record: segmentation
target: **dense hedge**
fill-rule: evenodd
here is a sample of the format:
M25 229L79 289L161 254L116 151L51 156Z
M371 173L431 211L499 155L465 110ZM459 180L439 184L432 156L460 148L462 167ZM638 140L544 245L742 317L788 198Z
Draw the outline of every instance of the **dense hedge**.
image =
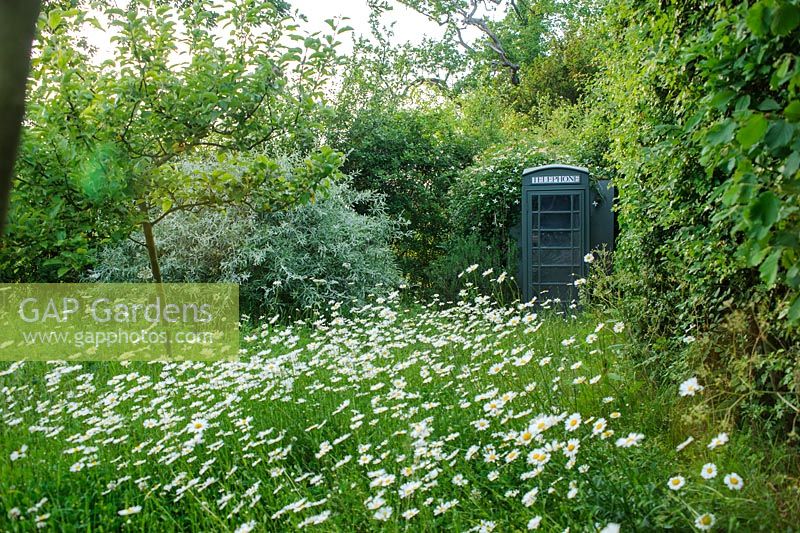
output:
M473 165L463 170L449 193L450 223L456 235L476 234L484 241L501 250L506 250L510 229L520 223L521 212L520 199L521 176L525 168L551 163L553 156L537 140L521 139L521 140L490 148L480 155Z
M475 138L462 132L451 109L431 110L421 109L401 110L372 106L360 111L346 130L335 136L334 145L347 155L343 171L353 177L353 185L357 190L379 192L385 196L387 211L390 216L407 222L405 230L392 244L402 271L412 283L429 286L431 282L429 266L440 254L448 226L447 205L447 193L461 169L470 164L477 149Z
M620 224L623 230L618 256L618 282L625 287L622 304L637 321L640 335L650 347L652 359L676 378L699 366L709 379L726 383L732 401L771 421L791 424L800 406L800 353L797 325L800 320L800 112L800 47L800 7L796 1L764 0L757 2L672 2L617 0L608 9L602 38L609 44L593 93L594 124L602 123L613 144L607 157L617 174Z

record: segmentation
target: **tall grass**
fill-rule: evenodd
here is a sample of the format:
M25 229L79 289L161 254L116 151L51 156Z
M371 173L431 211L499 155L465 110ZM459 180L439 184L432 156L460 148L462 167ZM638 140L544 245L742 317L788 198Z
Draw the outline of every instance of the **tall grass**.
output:
M785 466L778 450L756 448L757 437L739 434L726 427L696 427L681 423L675 412L690 410L693 398L654 388L630 363L626 326L585 315L574 318L516 303L501 307L490 298L473 295L456 303L404 302L396 294L347 313L332 310L326 318L284 324L264 322L247 333L240 363L6 364L0 378L0 498L2 530L19 531L44 527L56 530L226 531L279 530L314 527L324 531L410 530L415 531L514 531L536 526L547 531L587 531L621 524L623 530L691 529L702 514L712 512L718 529L774 530L788 527L797 516L774 489L775 474ZM729 490L722 479L733 471L743 478L743 490ZM725 445L709 450L709 439L725 429L731 437ZM718 467L716 479L701 478L701 466L711 461ZM687 483L678 491L669 490L668 479L683 474ZM676 452L691 430L695 442Z

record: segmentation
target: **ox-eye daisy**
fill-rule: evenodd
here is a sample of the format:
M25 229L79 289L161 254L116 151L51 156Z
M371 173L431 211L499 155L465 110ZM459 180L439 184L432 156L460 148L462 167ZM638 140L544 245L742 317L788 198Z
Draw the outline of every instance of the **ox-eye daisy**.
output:
M717 468L715 464L711 463L706 463L701 470L701 476L705 479L711 479L717 476Z
M712 439L710 443L707 445L708 449L714 449L718 447L722 446L728 442L729 438L727 433L723 432Z
M118 511L118 515L122 516L126 516L139 513L143 507L139 506L131 506L124 509L122 509Z
M713 514L709 513L704 513L696 518L695 525L698 529L703 530L710 530L713 526L716 520Z
M565 422L565 429L568 431L574 431L578 429L581 423L581 415L578 413L573 413Z
M732 490L741 490L743 484L743 480L739 475L734 472L734 473L727 474L724 478L724 482L727 487Z
M538 529L540 526L542 519L542 517L537 515L529 520L527 524L527 529L531 530Z
M680 396L694 396L698 392L702 391L704 387L698 383L697 377L692 377L680 384L679 391Z
M621 438L616 441L616 446L619 447L626 448L634 446L637 446L644 437L644 434L635 433L631 432L627 437Z
M683 476L674 476L668 480L668 486L670 490L677 491L681 489L685 485L686 481Z

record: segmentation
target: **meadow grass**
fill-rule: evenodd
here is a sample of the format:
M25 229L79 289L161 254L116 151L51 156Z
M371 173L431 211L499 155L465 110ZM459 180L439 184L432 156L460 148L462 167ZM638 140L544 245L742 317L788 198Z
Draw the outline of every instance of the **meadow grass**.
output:
M525 305L496 306L489 298L473 297L457 303L406 303L395 295L342 315L334 308L328 317L285 324L262 322L244 334L242 361L211 363L6 363L0 377L0 530L24 531L42 528L63 531L275 531L310 527L323 531L492 531L557 531L638 530L703 528L699 517L710 512L716 530L789 530L798 517L783 474L788 460L782 449L705 417L689 417L699 394L679 396L678 387L658 388L637 372L628 355L633 348L624 324L585 313L575 317ZM730 489L724 478L736 472L741 490ZM700 471L711 462L717 476L704 480ZM686 482L673 491L667 481L680 475ZM708 446L722 432L721 446ZM694 441L677 451L690 435Z

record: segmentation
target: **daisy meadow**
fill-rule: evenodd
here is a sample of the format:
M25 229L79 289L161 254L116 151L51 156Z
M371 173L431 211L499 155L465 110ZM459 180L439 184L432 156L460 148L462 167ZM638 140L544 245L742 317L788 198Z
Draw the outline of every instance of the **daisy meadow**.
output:
M472 297L446 304L409 303L389 294L347 311L294 321L266 320L243 337L240 360L209 363L188 361L94 365L79 363L22 363L0 378L4 399L0 412L6 424L4 484L29 487L29 491L8 493L6 520L40 529L56 524L104 522L117 529L144 524L164 524L166 513L190 530L257 531L265 525L284 530L382 531L402 522L412 530L428 527L469 531L561 530L583 531L589 523L598 531L635 529L646 512L655 528L713 527L716 515L687 516L679 503L684 498L698 508L726 509L725 520L751 525L705 492L692 491L688 478L673 472L697 468L690 453L675 454L692 440L677 445L660 433L666 423L652 399L660 397L636 380L635 367L609 346L621 342L609 321L535 314L523 305L503 306L489 299ZM702 437L714 446L697 448L711 455L726 452L727 432ZM97 489L113 508L82 506L81 495ZM724 476L725 493L732 499L745 481L732 470ZM45 493L37 488L41 472L57 472L62 481ZM603 491L626 475L626 502ZM708 462L699 473L709 483L718 475L716 464ZM664 494L677 504L664 508ZM748 485L761 486L758 478L748 480ZM726 457L725 466L739 464Z

